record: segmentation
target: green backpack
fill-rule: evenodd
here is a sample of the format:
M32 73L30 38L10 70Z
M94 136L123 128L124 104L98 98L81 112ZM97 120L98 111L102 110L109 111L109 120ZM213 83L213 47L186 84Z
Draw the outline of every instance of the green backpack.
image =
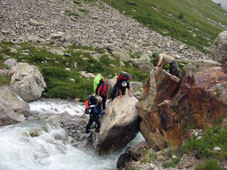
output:
M96 90L99 84L100 84L100 79L101 81L104 77L100 75L98 75L94 78L93 82L94 92L96 95Z

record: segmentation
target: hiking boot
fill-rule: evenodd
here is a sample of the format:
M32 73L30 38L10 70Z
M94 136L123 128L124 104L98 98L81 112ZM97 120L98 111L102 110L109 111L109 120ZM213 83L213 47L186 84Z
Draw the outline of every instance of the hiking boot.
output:
M101 131L98 129L96 129L95 132L98 133Z
M89 133L91 131L87 129L85 132L85 133Z

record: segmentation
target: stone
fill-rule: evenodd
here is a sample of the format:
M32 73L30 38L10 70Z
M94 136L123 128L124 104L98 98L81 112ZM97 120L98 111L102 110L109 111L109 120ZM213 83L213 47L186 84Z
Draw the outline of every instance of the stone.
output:
M159 72L158 74L162 74L163 76L158 82L159 76L156 77L157 89L156 97L154 103L150 103L151 107L149 111L141 98L139 102L138 101L137 107L139 114L142 119L142 123L140 125L140 130L146 140L151 147L154 143L160 150L170 146L178 146L182 142L185 137L187 128L192 126L199 129L205 129L211 126L214 126L217 121L222 119L226 116L227 100L227 88L224 88L227 81L227 75L221 67L213 67L206 70L184 78L180 81L176 79L174 80L168 73L164 76L164 73ZM145 88L151 86L148 80L145 85ZM144 96L150 96L146 93L150 91L149 90L144 91ZM221 92L218 93L217 85L221 87Z
M143 88L143 83L141 82L137 82L131 81L130 84L131 88L135 90L141 90L139 89Z
M190 61L189 65L188 63L184 68L183 66L182 73L182 77L189 76L193 75L194 74L207 69L211 67L220 67L221 65L221 63L211 60L204 60L201 59L197 60Z
M74 68L77 69L78 65L78 63L76 62L74 62Z
M41 97L42 93L46 87L46 84L42 75L36 66L27 64L28 63L19 63L14 66L13 66L9 72L13 74L11 78L10 87L14 92L15 92L22 98L26 101L31 101L39 99Z
M150 73L150 72L153 68L153 66L150 61L150 57L146 55L142 55L139 59L133 59L132 62L133 64L145 72Z
M50 48L50 52L53 54L60 55L60 56L64 56L64 51L61 49L56 49L52 48L51 50Z
M198 160L193 156L188 155L184 154L181 159L179 163L177 164L177 168L180 169L186 169L190 168L194 169L195 165L197 165L199 162L199 160Z
M24 101L15 93L10 90L9 87L5 86L0 86L0 126L2 126L10 124L19 122L23 122L25 119L24 115L25 116L28 116L29 112L30 109L28 104Z
M64 33L62 32L55 32L57 33L53 33L50 35L50 39L59 39L63 37Z
M139 130L139 128L138 130L139 124L138 113L135 107L135 105L138 100L134 97L130 97L127 95L122 96L124 97L116 97L110 104L109 102L106 111L109 113L101 117L101 125L100 132L95 134L93 140L94 147L98 154L105 154L110 153L115 150L124 146L135 137Z
M213 59L214 60L223 64L225 64L227 61L227 49L226 51L227 47L227 31L222 31L224 32L221 32L215 40L211 47L211 55Z
M136 161L138 162L130 162L126 163L125 168L125 170L130 170L135 169L138 170L136 169L141 170L153 170L153 168L151 168L150 163L145 163L141 164L140 161Z
M30 18L29 22L34 25L36 25L36 26L40 24L37 20L31 19Z
M130 61L131 59L131 57L127 54L128 53L124 51L118 48L119 49L114 49L113 53L112 51L113 55L114 55L118 57L120 59L118 60L125 61Z
M125 153L121 154L118 159L117 162L117 168L119 169L123 169L126 163L129 162L134 161L138 161L143 157L145 152L143 152L149 148L149 147L147 143L145 142L147 141L143 141L141 142L140 142L134 145L126 150Z
M16 65L17 61L17 60L13 58L10 58L6 60L3 64L9 68L9 69L15 65Z

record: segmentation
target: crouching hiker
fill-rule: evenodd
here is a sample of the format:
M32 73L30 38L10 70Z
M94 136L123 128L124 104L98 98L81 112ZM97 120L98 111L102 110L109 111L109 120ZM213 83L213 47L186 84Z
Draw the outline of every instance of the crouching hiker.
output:
M125 96L126 87L128 90L128 94L131 98L130 82L128 81L131 79L131 75L130 75L127 73L122 73L118 76L117 81L112 90L111 94L111 98L114 99L118 93L119 94L121 98L124 94Z
M94 121L96 124L96 129L95 127L96 132L99 132L101 124L100 125L99 114L103 115L108 113L107 112L103 112L101 108L101 101L102 101L101 97L98 96L97 98L94 96L90 96L88 100L85 101L86 106L85 113L90 115L90 118L86 126L86 132L84 133L88 133L90 132L89 130L91 126L93 123Z
M164 64L167 64L165 63L169 64L169 73L176 76L176 77L180 78L179 73L179 71L177 63L174 57L164 54L153 53L150 51L147 52L152 53L152 57L157 60L158 60L158 63L156 67L154 67L154 69L158 69L160 65L160 68L163 68Z

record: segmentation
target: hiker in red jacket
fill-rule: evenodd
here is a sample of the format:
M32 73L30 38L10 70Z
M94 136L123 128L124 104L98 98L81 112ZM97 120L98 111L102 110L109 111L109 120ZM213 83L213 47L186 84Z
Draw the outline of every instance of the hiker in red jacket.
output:
M106 108L106 102L108 98L108 92L109 88L110 88L108 83L105 81L103 81L99 86L97 92L98 96L101 96L102 100L102 107L104 111Z

